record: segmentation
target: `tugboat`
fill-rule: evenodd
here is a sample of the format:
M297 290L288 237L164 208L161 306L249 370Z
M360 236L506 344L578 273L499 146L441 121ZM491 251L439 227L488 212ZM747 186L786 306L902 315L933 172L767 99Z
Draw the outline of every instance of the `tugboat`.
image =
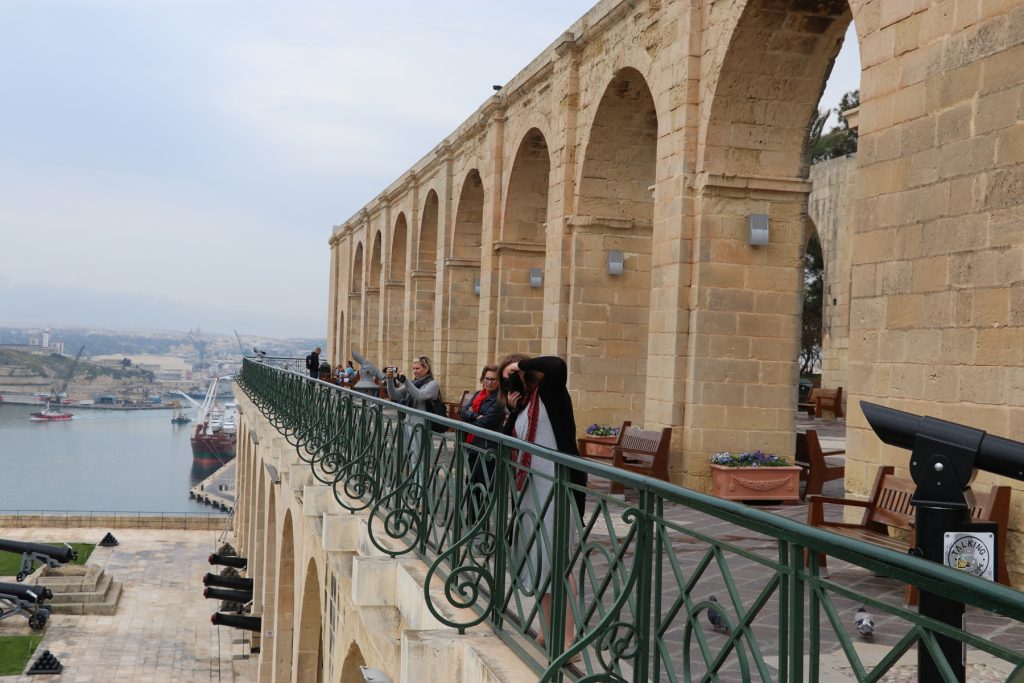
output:
M31 421L45 422L56 421L66 421L71 420L74 416L69 413L65 413L58 410L52 410L48 401L46 407L43 411L31 413L30 418Z
M178 402L174 402L173 407L173 414L171 420L172 424L179 425L186 424L192 421L192 419L187 413L184 407Z
M236 430L237 414L237 406L233 403L226 403L224 410L220 409L215 400L219 378L215 378L211 383L199 412L199 422L191 439L194 464L204 467L214 466L226 463L235 457L237 436Z

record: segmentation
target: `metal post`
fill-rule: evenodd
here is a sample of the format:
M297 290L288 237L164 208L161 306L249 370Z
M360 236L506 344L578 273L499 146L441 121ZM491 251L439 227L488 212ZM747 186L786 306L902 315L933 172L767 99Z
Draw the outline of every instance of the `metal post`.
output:
M944 545L944 535L946 531L963 527L964 523L969 521L969 511L965 508L952 508L918 503L916 507L916 554L935 562L943 563ZM921 590L919 601L919 614L930 617L956 628L963 628L965 609L964 602ZM935 634L936 642L959 683L965 683L965 662L963 646L959 641L951 637ZM918 645L918 682L925 683L943 680L939 664L923 644Z

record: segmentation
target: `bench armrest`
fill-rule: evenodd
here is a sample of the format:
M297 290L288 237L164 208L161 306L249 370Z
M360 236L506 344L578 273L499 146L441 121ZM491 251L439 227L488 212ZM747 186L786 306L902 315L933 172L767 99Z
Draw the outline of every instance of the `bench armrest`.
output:
M834 455L845 454L847 450L843 449L837 449L833 450L823 450L821 454L825 456Z
M824 504L831 504L867 508L873 507L871 501L863 501L851 499L829 497L816 494L811 494L806 497L807 506L807 524L811 526L819 526L825 524L824 515Z

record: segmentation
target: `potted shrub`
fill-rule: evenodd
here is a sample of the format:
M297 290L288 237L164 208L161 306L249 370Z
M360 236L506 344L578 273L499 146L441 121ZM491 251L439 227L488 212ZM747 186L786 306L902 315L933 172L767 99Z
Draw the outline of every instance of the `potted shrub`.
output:
M737 454L727 452L717 453L711 457L712 494L723 499L742 501L761 500L799 502L799 486L801 467L790 464L784 457L756 450Z
M592 424L586 428L587 441L593 443L585 455L599 457L611 457L611 448L616 442L620 428L607 425Z

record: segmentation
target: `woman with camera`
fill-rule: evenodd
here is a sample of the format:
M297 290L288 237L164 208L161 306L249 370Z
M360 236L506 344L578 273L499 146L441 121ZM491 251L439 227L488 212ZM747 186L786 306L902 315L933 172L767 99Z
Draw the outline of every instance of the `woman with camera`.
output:
M412 363L413 378L411 382L394 367L387 367L385 373L385 385L390 399L403 405L426 412L431 412L431 404L440 399L440 385L432 374L431 360L426 356L418 356ZM415 468L418 462L420 446L421 444L419 435L422 430L429 433L430 427L423 418L409 416L406 421L406 431L409 447L410 467ZM423 430L415 429L416 425L424 425Z
M519 439L569 455L578 456L574 410L567 388L567 365L561 358L553 356L530 358L523 354L509 354L500 362L501 394L509 412L503 432ZM527 555L524 569L518 578L523 591L534 594L544 591L539 597L545 621L544 632L549 631L552 608L551 582L562 577L551 577L551 559L559 549L543 546L555 538L555 501L547 502L554 490L555 462L525 452L515 454L517 467L513 469L515 489L512 496L519 502L514 522L516 530L512 557ZM569 511L576 516L575 523L569 522L569 549L577 542L577 528L584 511L587 474L571 468L570 481L575 487L573 493L575 504ZM566 610L565 647L573 641L575 627L572 608ZM576 593L575 580L567 573L571 593Z

